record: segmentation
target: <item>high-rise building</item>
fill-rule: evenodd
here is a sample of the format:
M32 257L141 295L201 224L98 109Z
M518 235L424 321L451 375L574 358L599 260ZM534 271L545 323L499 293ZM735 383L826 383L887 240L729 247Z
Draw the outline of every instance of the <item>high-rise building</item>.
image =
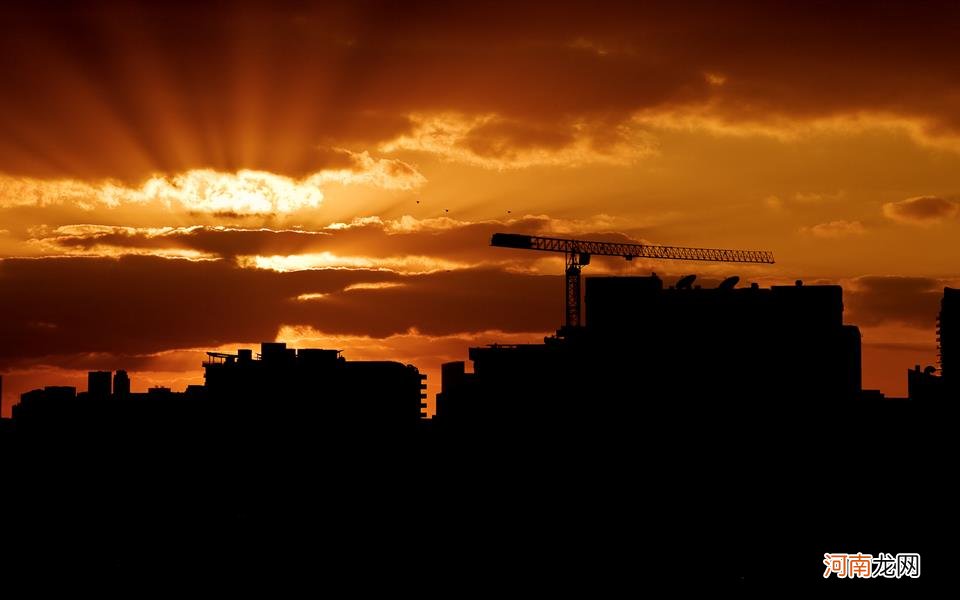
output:
M113 393L116 398L125 398L130 396L130 378L125 370L117 370L114 375L113 380Z
M90 371L88 374L88 394L90 398L105 399L109 397L111 393L111 379L112 373L109 371Z
M940 371L946 385L952 388L958 387L956 379L960 376L960 289L945 287L938 319L938 336Z

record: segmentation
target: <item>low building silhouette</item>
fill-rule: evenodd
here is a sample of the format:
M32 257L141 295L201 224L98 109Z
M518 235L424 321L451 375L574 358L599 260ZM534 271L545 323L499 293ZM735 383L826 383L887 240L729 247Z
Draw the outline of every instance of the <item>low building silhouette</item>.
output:
M908 396L911 400L925 402L938 402L946 399L945 378L935 375L935 367L931 366L921 369L921 365L915 365L915 367L907 372L908 388Z
M77 401L77 392L75 387L69 386L47 386L41 389L32 390L21 394L20 402L12 408L12 416L18 430L25 432L31 432L43 429L54 431L74 429L76 425L84 422L88 414L88 402L81 403Z
M255 357L251 349L241 349L235 354L208 352L208 359L204 364L206 393L213 401L230 401L240 410L252 410L265 416L287 414L293 411L325 423L345 422L384 425L392 423L400 426L404 423L415 425L423 416L426 376L413 366L390 361L347 361L338 350L287 348L284 343L262 343L260 353Z
M249 431L267 428L282 436L285 430L302 432L306 428L332 430L369 427L380 430L415 431L424 417L426 378L415 366L389 361L347 361L338 350L287 348L284 343L265 342L255 357L251 349L241 349L235 354L209 352L204 364L205 385L190 385L182 393L157 385L142 393L131 393L127 371L92 371L88 373L88 391L77 393L75 388L48 387L23 393L13 413L18 429L76 435L95 432L148 431L156 433L192 430L215 436L224 431Z

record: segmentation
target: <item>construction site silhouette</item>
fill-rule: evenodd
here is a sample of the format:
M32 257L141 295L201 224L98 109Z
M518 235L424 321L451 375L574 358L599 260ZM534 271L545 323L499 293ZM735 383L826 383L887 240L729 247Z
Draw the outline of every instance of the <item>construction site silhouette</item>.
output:
M459 581L456 591L549 590L599 594L652 585L665 577L735 583L816 579L823 552L890 551L925 552L946 513L958 379L960 292L946 288L940 318L941 369L909 370L910 398L892 399L861 387L860 329L843 321L843 290L836 285L740 286L736 277L702 288L691 275L668 282L655 276L586 278L584 324L566 324L541 344L475 346L466 361L443 364L435 417L425 415L425 377L416 367L394 362L350 361L334 349L292 349L274 341L232 353L210 352L203 363L205 385L133 393L128 372L91 371L87 391L52 386L24 393L0 436L9 528L22 540L6 563L19 569L150 572L158 566L180 572L309 572L332 581L451 591L438 579ZM936 573L938 556L930 553L924 569ZM90 553L92 539L106 551Z

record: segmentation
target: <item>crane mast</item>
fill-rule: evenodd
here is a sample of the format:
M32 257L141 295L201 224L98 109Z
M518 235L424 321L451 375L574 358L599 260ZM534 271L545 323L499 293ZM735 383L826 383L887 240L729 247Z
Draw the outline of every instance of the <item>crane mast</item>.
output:
M565 323L568 328L581 326L581 269L590 263L591 256L621 256L628 261L634 258L642 258L718 262L774 264L773 252L764 251L720 249L590 241L505 233L494 233L490 246L561 253L565 254Z

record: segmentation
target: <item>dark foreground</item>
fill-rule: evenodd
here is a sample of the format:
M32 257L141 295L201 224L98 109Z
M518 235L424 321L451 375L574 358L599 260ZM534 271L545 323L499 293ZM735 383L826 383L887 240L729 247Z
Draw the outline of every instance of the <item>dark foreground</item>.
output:
M671 584L910 586L948 582L957 565L954 421L947 412L887 407L878 411L844 410L813 420L781 412L745 422L729 416L653 414L640 425L589 421L475 431L446 429L435 424L400 432L344 425L321 428L305 423L275 429L266 423L198 423L192 428L144 427L105 430L13 432L3 437L3 572L37 588L69 582L142 591L177 581L205 581L215 586L264 584L276 590L293 584L331 592L336 590L499 594L561 591L596 595ZM823 580L823 552L920 552L923 572L919 580Z

